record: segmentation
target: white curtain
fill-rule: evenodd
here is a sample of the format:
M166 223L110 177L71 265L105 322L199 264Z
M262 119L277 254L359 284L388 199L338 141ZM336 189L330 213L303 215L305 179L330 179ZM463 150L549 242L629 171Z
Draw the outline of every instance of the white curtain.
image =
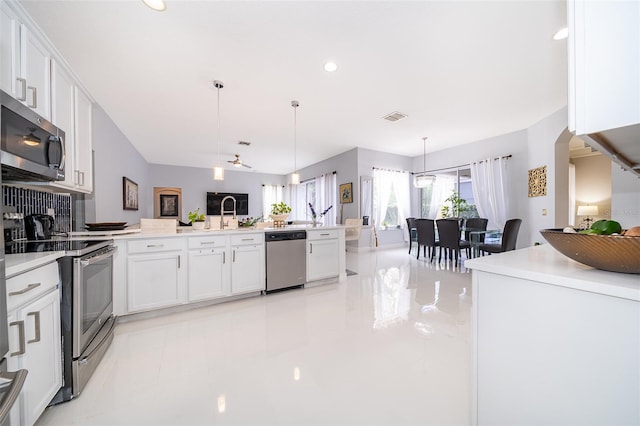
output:
M373 172L374 180L374 218L376 227L381 227L386 216L389 199L391 194L392 182L391 172L389 171L375 169Z
M488 229L502 229L506 221L509 217L507 159L505 158L490 158L480 161L471 163L471 167L472 186L474 198L479 216L488 219Z
M408 241L409 233L407 229L406 219L410 214L410 195L411 175L408 173L395 172L392 176L393 182L393 187L396 196L398 215L398 220L399 224L403 230L403 237L405 241Z
M262 191L263 209L262 207L263 220L268 220L271 210L271 205L283 201L283 185L274 185L266 184L262 186Z
M315 201L314 208L318 214L324 211L332 205L332 209L322 218L322 223L325 225L336 225L336 216L340 207L336 205L337 193L337 181L335 172L315 178Z
M568 202L569 202L568 224L571 226L575 226L576 210L576 203L575 170L575 164L569 163L569 198Z
M450 175L438 174L433 184L429 209L427 213L427 218L434 220L437 218L442 206L445 201L452 193L455 188L456 177Z

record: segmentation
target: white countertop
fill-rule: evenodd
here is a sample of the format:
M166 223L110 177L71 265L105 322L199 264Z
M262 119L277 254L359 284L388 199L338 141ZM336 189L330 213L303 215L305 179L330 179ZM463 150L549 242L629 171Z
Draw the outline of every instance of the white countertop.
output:
M640 275L603 271L577 262L563 255L547 244L503 253L497 255L485 256L465 261L465 267L475 270L542 282L549 284L633 300L640 301Z
M65 251L57 251L53 252L41 252L31 253L9 254L5 255L5 276L8 278L57 260L65 255Z

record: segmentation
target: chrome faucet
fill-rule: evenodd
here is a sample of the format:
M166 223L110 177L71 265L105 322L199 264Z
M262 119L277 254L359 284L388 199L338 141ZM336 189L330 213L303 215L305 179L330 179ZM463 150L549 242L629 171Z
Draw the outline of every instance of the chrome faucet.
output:
M224 230L225 225L224 220L224 214L228 212L229 213L233 213L232 219L236 219L236 199L232 196L229 195L224 197L221 202L221 206L220 207L221 211L220 230ZM225 211L224 208L225 200L230 199L233 201L233 210L231 210Z

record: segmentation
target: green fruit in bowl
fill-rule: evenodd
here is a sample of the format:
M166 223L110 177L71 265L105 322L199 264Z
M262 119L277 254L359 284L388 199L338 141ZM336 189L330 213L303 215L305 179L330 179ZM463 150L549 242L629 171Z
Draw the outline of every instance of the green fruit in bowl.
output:
M599 234L610 235L616 233L620 233L622 230L621 224L616 221L610 220L599 220L591 225L590 230L600 231Z
M600 235L604 233L600 230L591 228L593 229L588 229L579 231L579 234L596 235Z

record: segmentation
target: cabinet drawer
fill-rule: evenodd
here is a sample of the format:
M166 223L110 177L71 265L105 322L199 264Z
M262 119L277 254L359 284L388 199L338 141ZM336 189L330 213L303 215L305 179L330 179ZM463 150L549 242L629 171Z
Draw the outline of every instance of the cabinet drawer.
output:
M249 245L264 244L264 233L252 233L246 234L242 234L234 235L231 236L231 244L234 246L245 245Z
M57 261L10 278L6 280L7 294L7 306L8 312L26 302L36 298L58 285L59 281L59 271Z
M226 236L209 236L205 237L192 237L188 239L188 249L204 249L214 247L221 247L226 246L227 239Z
M148 253L178 250L182 250L182 239L178 238L173 239L156 239L144 240L128 241L128 254L137 253Z
M338 229L333 229L331 230L315 230L311 231L307 230L307 239L310 240L336 239L338 238Z

